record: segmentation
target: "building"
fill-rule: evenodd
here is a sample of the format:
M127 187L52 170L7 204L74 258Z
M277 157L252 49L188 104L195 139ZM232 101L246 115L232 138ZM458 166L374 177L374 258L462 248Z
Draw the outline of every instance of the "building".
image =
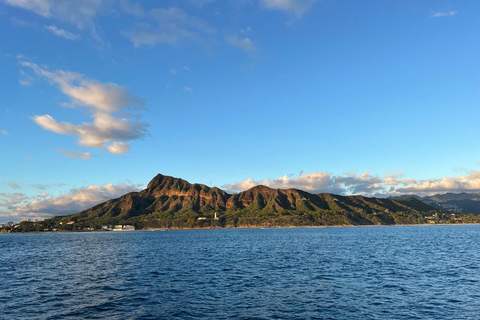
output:
M115 225L113 229L111 230L114 231L135 231L135 227L132 225Z
M8 228L13 226L15 224L12 222L8 222L4 224L0 224L0 228Z

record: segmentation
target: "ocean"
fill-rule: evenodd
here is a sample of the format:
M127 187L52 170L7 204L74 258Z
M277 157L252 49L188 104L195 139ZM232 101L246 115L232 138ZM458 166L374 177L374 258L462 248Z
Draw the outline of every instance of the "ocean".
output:
M480 319L480 225L451 226L407 226L198 230L21 234L0 234L0 319Z

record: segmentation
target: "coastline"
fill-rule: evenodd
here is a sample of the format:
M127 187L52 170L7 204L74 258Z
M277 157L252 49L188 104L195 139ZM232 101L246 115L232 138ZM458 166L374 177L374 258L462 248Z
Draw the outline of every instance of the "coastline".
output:
M246 229L283 229L306 228L340 228L363 227L386 227L409 226L463 226L480 225L480 223L454 223L434 224L427 223L423 224L402 224L358 225L325 225L287 226L250 226L228 227L214 227L192 228L146 228L119 232L122 233L136 232L167 231L196 230L223 230ZM93 230L89 231L81 230L73 230L71 231L65 230L59 231L42 231L20 232L0 232L0 234L43 234L66 233L110 233L113 231L99 230Z
M223 227L225 228L217 227L193 228L147 228L136 230L134 231L167 231L190 230L218 230L241 229L273 229L308 228L332 228L355 227L384 227L407 226L455 226L480 225L480 223L466 223L434 224L426 223L424 224L405 224L373 225L326 225L320 226L316 225L302 226L251 226L229 227Z

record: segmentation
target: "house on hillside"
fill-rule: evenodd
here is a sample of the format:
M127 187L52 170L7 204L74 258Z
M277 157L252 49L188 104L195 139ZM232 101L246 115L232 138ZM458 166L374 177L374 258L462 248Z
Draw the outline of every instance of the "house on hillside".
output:
M113 229L111 230L114 231L135 231L135 227L132 225L115 225Z

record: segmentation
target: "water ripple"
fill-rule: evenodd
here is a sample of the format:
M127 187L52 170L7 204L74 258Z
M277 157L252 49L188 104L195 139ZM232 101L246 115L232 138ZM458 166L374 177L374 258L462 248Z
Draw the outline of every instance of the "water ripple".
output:
M0 303L3 307L0 318L5 319L229 319L416 319L476 319L480 313L480 271L480 227L476 226L321 228L170 231L166 232L19 234L0 235Z

